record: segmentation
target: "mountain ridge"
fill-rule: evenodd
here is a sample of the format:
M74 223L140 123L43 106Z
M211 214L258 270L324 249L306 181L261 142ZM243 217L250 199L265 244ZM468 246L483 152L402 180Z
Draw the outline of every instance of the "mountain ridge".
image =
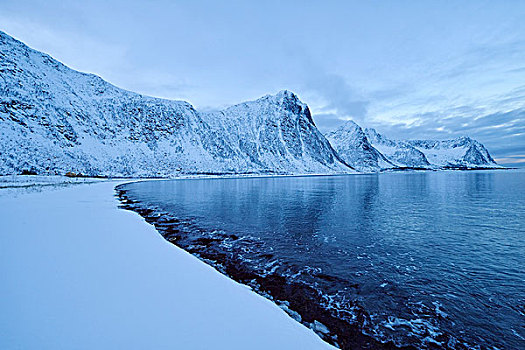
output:
M393 169L426 169L430 170L445 169L460 169L493 168L499 167L491 156L487 149L479 142L469 137L463 136L454 139L444 140L393 140L379 133L373 128L363 129L351 120L334 130L325 134L339 154L351 165L362 171L379 171ZM372 162L363 162L362 159L372 159ZM378 160L385 160L381 165Z
M348 121L337 129L325 134L326 137L342 158L351 166L362 171L374 171L378 169L393 167L395 166L375 148L370 143L363 129L353 121Z
M1 145L0 174L20 173L26 169L41 174L63 174L67 172L107 176L176 176L180 174L211 173L345 173L355 171L342 162L323 135L316 128L308 108L294 93L284 91L227 108L218 114L199 112L188 102L163 99L141 95L117 87L92 74L78 72L0 31L0 73L3 83L0 89L0 101ZM235 123L248 131L251 138L236 137L228 132ZM229 115L234 121L216 120L219 115ZM239 109L244 109L251 113L240 116Z
M364 129L350 121L324 136L317 128L309 108L296 94L288 90L231 106L218 111L202 112L187 102L147 96L122 89L93 74L79 72L56 60L49 55L36 50L0 31L0 175L27 173L50 174L79 173L92 176L170 177L189 174L341 174L359 171L371 172L399 168L432 169L470 167L496 167L495 162L482 144L469 138L442 141L430 140L391 140L371 129Z

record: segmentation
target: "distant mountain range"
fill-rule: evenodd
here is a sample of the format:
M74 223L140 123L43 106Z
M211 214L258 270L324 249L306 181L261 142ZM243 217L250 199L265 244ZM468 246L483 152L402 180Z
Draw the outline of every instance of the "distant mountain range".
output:
M245 173L268 174L347 173L398 168L434 168L489 167L497 166L481 143L468 138L445 141L398 141L390 140L371 129L362 130L356 123L349 122L324 137L316 127L308 107L289 91L283 91L216 112L199 112L190 103L149 97L117 88L97 76L72 70L49 56L30 48L0 30L0 175L27 173L50 174L80 173L86 175L111 176L176 176L180 174L234 174Z
M455 139L438 141L434 140L392 140L378 133L375 129L369 128L364 130L353 121L349 121L337 129L326 134L328 140L346 163L355 168L362 171L374 171L392 169L455 169L488 168L499 167L484 146L479 142L468 137L460 137Z

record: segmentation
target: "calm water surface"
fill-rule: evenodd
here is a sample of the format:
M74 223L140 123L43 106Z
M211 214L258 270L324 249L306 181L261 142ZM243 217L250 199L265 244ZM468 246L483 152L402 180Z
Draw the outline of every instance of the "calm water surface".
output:
M258 242L257 251L245 251L246 260L260 263L263 258L269 273L280 273L310 284L322 292L331 307L344 309L357 304L369 315L362 325L363 332L383 341L392 340L398 345L452 348L464 346L487 348L525 349L525 171L481 171L476 172L446 172L392 173L373 175L226 179L197 179L135 183L123 186L129 197L162 213L185 220L209 235L227 233Z

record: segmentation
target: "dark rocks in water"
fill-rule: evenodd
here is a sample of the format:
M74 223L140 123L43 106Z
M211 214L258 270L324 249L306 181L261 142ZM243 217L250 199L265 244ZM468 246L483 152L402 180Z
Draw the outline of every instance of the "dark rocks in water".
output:
M117 188L117 194L121 203L121 208L134 211L146 219L149 223L153 224L166 240L191 253L236 281L252 287L254 291L280 304L285 303L287 312L299 321L316 332L324 340L343 349L413 349L413 347L398 347L392 342L383 343L366 334L362 326L369 317L367 313L355 303L347 306L352 312L334 309L327 306L322 293L315 288L301 281L294 280L288 276L258 268L244 259L238 248L232 243L229 248L224 246L224 242L241 244L246 249L259 249L260 243L255 241L240 240L238 236L219 232L215 232L210 235L189 223L171 217L159 215L154 209L141 207L129 199L125 191ZM274 259L273 254L262 253L257 256L262 260L267 261ZM317 277L330 281L336 278L319 272ZM359 286L349 286L355 288Z
M37 170L31 169L25 169L19 174L22 175L37 175L39 174L35 171Z

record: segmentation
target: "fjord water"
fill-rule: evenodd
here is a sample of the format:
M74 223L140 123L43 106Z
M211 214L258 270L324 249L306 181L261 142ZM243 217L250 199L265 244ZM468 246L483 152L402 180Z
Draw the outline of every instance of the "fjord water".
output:
M195 179L134 183L123 186L129 197L147 206L181 219L190 220L200 231L212 233L225 232L258 242L259 255L266 257L269 273L280 272L303 280L321 291L336 306L343 308L346 300L364 309L369 316L362 326L364 332L382 341L394 340L397 345L444 348L469 347L517 349L525 347L525 171L450 171L446 172L414 172L367 175L217 179ZM246 260L257 260L257 252L246 252Z

